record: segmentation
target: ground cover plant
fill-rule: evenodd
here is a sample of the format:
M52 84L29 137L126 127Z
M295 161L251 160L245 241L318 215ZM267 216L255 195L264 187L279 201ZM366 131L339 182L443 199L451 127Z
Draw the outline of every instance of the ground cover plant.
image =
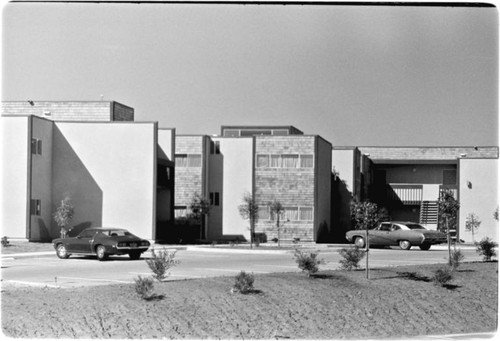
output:
M259 284L259 293L250 295L231 294L230 289L234 283L234 276L176 281L155 282L156 299L144 300L135 292L134 284L124 284L66 289L11 286L2 286L2 329L6 336L20 338L137 338L145 339L160 338L189 339L276 339L280 338L303 339L378 339L414 337L427 335L494 332L497 327L498 305L498 262L461 263L455 272L450 286L435 286L431 277L443 264L381 268L371 268L370 280L366 279L363 271L321 271L316 276L309 278L298 272L253 275Z

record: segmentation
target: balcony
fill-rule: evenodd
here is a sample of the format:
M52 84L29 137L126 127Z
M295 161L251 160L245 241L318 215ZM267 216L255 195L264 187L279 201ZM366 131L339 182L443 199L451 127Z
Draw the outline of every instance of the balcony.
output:
M420 205L421 201L422 201L423 187L422 185L414 184L388 184L386 187L386 198L391 201L396 201L400 202L405 205Z

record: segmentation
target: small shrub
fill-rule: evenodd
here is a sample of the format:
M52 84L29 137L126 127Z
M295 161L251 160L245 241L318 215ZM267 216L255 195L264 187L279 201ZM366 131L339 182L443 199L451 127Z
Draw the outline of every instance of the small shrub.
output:
M148 277L144 277L144 278L139 275L138 277L134 279L135 283L135 289L137 293L138 294L144 299L150 299L154 294L153 295L154 286L154 282L153 278Z
M212 241L211 246L211 247L215 247L217 245L217 241Z
M5 236L1 238L1 245L5 247L10 246L10 241L9 243L8 238L9 237Z
M235 243L234 241L230 241L229 244L231 247L234 247Z
M300 238L294 238L293 241L294 244L296 244L300 242Z
M275 238L271 239L274 243L277 243L278 242L278 238Z
M319 251L315 252L305 253L307 252L302 252L298 249L296 249L294 255L295 260L299 267L302 271L307 273L309 278L313 273L319 272L319 265L325 263L323 259L318 259Z
M449 267L443 267L438 269L434 272L434 276L432 278L433 282L437 285L439 285L443 286L453 278L453 270Z
M491 261L492 257L496 256L496 251L493 249L498 246L498 244L488 237L484 237L479 243L475 243L476 247L477 247L476 252L483 256L483 260L486 261Z
M348 248L343 248L339 251L340 255L344 258L339 261L340 264L342 269L351 270L354 268L359 268L359 263L365 256L365 251L357 246L353 246Z
M153 277L160 281L168 277L167 270L179 263L175 258L174 260L176 252L174 251L170 253L166 250L161 250L157 253L154 249L151 249L152 255L151 259L146 259L147 264L153 273Z
M254 243L255 241L255 246L258 247L260 246L260 238L256 237L258 238L255 238Z
M233 291L243 293L241 294L246 294L253 291L254 276L251 274L245 273L245 271L241 271L235 278L235 283L233 287Z
M448 261L448 263L451 267L453 271L454 270L459 267L460 263L465 257L461 250L459 249L455 250L454 250L451 252L451 256Z

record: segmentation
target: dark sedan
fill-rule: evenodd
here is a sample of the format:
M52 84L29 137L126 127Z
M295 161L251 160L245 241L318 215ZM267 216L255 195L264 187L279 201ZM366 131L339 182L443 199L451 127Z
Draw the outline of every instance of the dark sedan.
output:
M375 246L399 246L401 249L408 250L413 246L418 246L423 250L429 250L431 245L443 243L447 242L447 235L441 232L427 229L423 226L417 223L411 222L401 222L395 221L393 222L382 222L375 229L369 230L369 244ZM366 243L366 230L351 230L346 233L346 238L349 242L353 242L357 247L365 247Z
M125 229L117 228L99 228L88 228L84 230L76 237L71 237L55 239L52 242L58 257L62 259L67 259L71 254L90 255L96 255L99 261L105 260L110 255L121 255L128 254L130 258L134 260L139 259L142 253L146 251L150 246L150 242L134 235Z

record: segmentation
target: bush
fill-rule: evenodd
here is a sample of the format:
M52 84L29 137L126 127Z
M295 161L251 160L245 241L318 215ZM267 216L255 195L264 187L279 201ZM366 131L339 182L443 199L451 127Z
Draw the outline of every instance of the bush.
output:
M307 272L309 278L313 273L319 272L319 265L325 263L323 259L318 259L319 251L310 253L302 252L298 249L296 249L294 255L295 260L299 267L303 272Z
M1 245L5 247L10 246L10 242L8 241L8 237L5 236L1 238Z
M443 267L437 270L436 270L432 279L435 284L443 286L453 278L453 270L449 267Z
M154 281L152 278L146 277L144 278L139 275L138 277L134 279L135 283L135 289L138 294L144 299L150 299L153 295L154 285Z
M460 263L465 257L461 250L459 248L458 250L454 250L451 252L451 256L448 261L448 263L452 268L452 270L455 270L460 264Z
M233 287L233 291L240 292L240 293L245 294L253 291L254 276L251 274L245 273L245 271L241 271L235 278L235 283Z
M493 249L498 246L498 244L488 237L484 237L479 243L475 243L476 247L477 247L476 252L483 256L483 260L486 261L491 261L492 257L496 256L496 251Z
M344 258L339 261L340 264L342 269L351 270L354 268L359 268L359 263L365 256L365 251L362 249L356 246L352 246L348 248L343 248L339 251L340 255Z
M153 247L151 251L152 255L151 259L146 259L147 264L154 274L153 277L160 281L168 277L167 270L179 263L175 258L176 251L170 253L165 250L160 250L157 254Z

